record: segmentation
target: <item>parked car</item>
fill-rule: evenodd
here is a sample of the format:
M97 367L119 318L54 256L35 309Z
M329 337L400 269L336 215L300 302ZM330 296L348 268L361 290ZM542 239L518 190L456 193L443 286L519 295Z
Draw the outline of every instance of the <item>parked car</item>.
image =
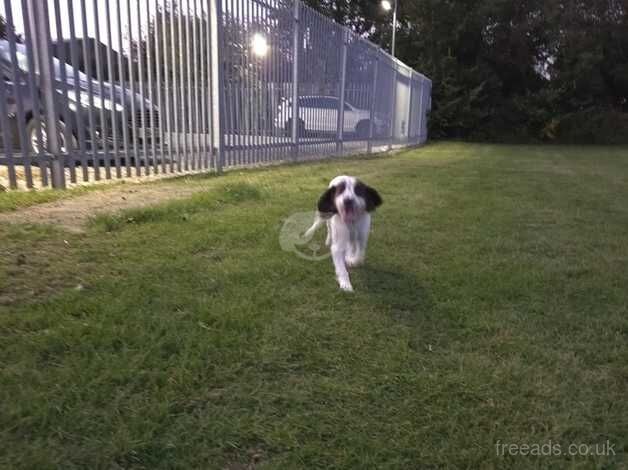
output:
M145 113L145 121L147 125L147 133L158 126L158 110L148 99L142 99L140 94L104 81L102 87L98 81L75 69L71 65L60 62L57 58L53 58L55 99L57 104L57 131L62 153L71 147L78 148L79 129L81 121L86 147L91 150L99 150L113 145L112 135L112 110L116 117L115 121L120 143L122 139L122 130L124 126L131 129L132 103L135 107L135 121L141 144L142 130L142 113ZM14 81L9 44L8 40L0 40L0 68L9 115L16 126L26 126L26 135L30 153L37 153L41 150L38 137L39 131L37 124L38 116L41 123L42 141L46 141L47 131L43 116L43 92L39 88L39 78L36 74L34 82L36 89L37 97L33 96L29 83L29 67L26 46L16 43L17 80ZM25 122L18 122L17 103L21 99ZM66 142L65 128L69 126L72 142ZM19 145L16 128L12 137L16 149ZM104 112L104 123L101 116L101 108ZM150 122L151 108L154 121ZM92 134L96 137L96 141L92 142ZM123 109L126 111L126 122L124 118ZM94 129L90 128L91 121L94 125ZM74 82L77 75L79 80ZM90 86L92 99L89 94Z
M338 97L328 96L302 96L298 98L299 118L297 125L299 136L315 134L336 134L338 114L340 101ZM344 106L344 122L343 132L361 137L368 137L370 130L370 124L371 114L369 110L361 109L345 101ZM286 134L290 135L292 127L292 100L284 98L279 106L275 120L275 126L285 130ZM385 121L377 116L373 121L374 135L383 134L385 127Z

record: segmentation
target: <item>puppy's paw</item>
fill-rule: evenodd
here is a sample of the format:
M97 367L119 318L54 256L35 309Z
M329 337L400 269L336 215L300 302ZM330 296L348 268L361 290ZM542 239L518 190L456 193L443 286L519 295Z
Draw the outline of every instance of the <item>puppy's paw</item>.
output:
M347 279L345 280L338 280L338 283L341 290L345 292L353 292L353 288L349 280Z

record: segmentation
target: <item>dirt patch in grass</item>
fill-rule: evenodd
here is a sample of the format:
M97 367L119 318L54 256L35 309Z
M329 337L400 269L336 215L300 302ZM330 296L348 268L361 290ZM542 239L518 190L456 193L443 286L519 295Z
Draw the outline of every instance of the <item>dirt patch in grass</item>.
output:
M0 214L0 223L26 223L49 224L72 232L79 233L84 231L86 221L91 217L106 213L114 213L126 209L141 208L167 201L185 198L204 189L204 185L186 185L178 183L157 183L159 184L132 185L95 192L71 199L63 199L43 204L31 206L14 212Z

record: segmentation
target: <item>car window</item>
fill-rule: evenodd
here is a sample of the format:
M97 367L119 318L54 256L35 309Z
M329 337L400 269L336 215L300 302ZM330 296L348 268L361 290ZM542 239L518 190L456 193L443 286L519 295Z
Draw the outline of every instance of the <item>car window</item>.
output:
M299 99L298 103L299 107L312 107L312 98L299 98Z
M331 109L337 109L338 105L338 99L331 97L303 97L299 99L299 106L303 108Z
M326 98L324 99L325 103L324 107L328 108L329 109L338 109L338 99L334 98Z

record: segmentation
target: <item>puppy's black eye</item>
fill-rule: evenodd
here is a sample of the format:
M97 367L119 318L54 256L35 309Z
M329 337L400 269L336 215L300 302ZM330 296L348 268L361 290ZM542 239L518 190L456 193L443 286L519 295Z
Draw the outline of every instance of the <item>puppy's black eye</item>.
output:
M345 190L346 185L343 181L336 186L336 192L335 190L336 196L342 194Z

